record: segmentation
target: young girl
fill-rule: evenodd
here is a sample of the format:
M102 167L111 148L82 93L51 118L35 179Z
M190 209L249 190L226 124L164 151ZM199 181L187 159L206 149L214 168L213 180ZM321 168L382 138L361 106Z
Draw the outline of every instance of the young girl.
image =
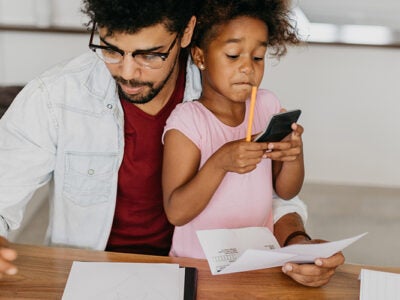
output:
M293 132L282 141L275 143L245 142L249 111L249 98L252 87L260 85L264 72L264 59L268 48L272 48L274 54L279 56L285 53L287 43L298 43L295 31L290 22L285 0L206 0L201 2L198 12L198 18L193 39L192 53L193 61L201 71L203 92L199 100L181 104L173 111L166 125L163 138L164 145L163 179L164 206L169 221L176 226L170 255L177 256L205 258L195 231L204 229L233 228L256 226L265 226L273 231L272 206L272 197L273 189L282 199L289 199L297 195L301 188L304 175L301 135L303 131L302 127L296 124L292 125ZM275 96L267 90L258 90L253 121L253 135L263 130L272 114L280 112L281 108Z

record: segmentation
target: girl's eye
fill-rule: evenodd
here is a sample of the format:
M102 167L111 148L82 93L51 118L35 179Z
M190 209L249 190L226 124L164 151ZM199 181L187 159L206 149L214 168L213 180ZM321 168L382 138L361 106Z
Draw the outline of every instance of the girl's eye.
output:
M264 57L254 57L253 59L256 61L263 61L264 59Z
M230 55L226 54L226 56L230 59L236 59L240 56L238 55Z

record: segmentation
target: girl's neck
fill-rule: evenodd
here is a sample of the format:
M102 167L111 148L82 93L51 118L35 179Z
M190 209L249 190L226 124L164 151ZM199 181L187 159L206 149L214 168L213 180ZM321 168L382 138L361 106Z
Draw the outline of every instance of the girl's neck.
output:
M221 101L216 99L212 99L202 95L199 99L199 102L203 105L210 111L223 123L228 126L235 127L243 123L245 117L246 109L246 102L234 102L226 99Z

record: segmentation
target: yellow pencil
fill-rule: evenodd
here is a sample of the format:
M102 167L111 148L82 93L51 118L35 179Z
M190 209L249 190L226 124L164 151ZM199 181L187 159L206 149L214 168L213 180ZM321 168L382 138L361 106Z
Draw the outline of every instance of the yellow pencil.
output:
M249 114L247 130L246 141L249 142L251 141L252 129L252 125L254 116L255 100L256 102L257 87L253 85L251 95L250 110Z

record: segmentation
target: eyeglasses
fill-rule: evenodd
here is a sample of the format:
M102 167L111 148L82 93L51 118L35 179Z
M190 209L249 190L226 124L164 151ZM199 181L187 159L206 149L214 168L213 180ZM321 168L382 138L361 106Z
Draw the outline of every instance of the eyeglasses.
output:
M178 33L172 42L167 51L168 52L156 52L150 51L140 50L129 52L124 51L114 46L107 43L104 39L100 37L101 42L105 43L105 46L101 45L97 45L93 44L94 33L96 26L94 22L89 43L89 48L101 59L105 62L109 64L118 64L122 62L125 55L131 54L136 63L142 67L149 69L158 69L162 67L164 62L168 57L176 42L178 38Z

